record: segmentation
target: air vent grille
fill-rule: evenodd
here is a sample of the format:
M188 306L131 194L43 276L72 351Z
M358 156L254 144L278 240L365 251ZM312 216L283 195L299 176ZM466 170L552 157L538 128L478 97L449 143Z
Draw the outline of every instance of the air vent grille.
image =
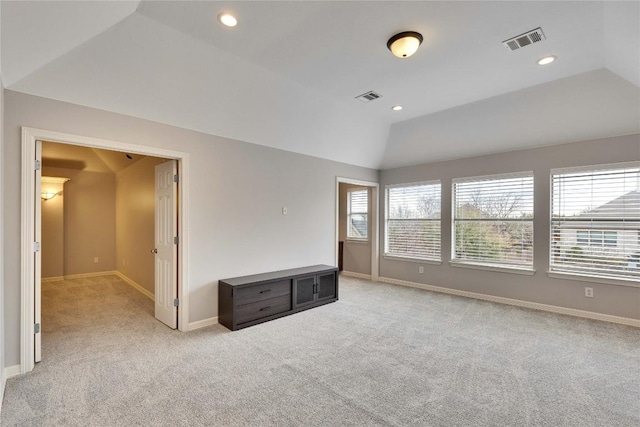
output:
M540 27L533 30L527 32L523 34L513 37L502 42L509 50L513 51L534 43L537 43L541 41L546 39L546 38L541 28Z
M362 94L355 97L357 99L361 101L362 102L369 102L377 99L381 97L381 95L373 91L369 91L367 92Z

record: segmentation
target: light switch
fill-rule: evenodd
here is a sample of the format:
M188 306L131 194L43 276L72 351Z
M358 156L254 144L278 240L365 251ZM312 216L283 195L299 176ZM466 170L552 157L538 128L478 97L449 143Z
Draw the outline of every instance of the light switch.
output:
M287 208L288 207L284 206L282 208L282 215L287 215Z

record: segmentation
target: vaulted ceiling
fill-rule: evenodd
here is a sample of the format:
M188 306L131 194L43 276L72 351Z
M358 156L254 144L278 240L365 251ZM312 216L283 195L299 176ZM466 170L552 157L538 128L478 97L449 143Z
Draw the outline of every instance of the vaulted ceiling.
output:
M267 1L217 2L153 1L59 2L1 1L1 73L7 89L107 110L235 139L372 168L388 168L552 144L640 132L640 2L493 2L379 1L363 2ZM425 41L414 57L398 59L386 49L387 38L406 29L421 32ZM500 42L541 26L547 39L511 52ZM240 22L234 29L221 26L215 18L222 11L232 11ZM359 102L355 97L372 89L383 96L369 103ZM547 66L537 66L537 59L554 54L558 60ZM405 106L401 112L390 110L396 104Z

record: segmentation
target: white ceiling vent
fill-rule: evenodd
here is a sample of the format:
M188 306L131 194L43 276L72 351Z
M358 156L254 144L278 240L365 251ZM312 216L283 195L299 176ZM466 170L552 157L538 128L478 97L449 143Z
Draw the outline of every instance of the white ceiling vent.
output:
M355 97L357 99L361 101L366 103L377 99L383 96L373 91L369 91L365 93Z
M546 39L546 38L541 28L540 27L509 39L502 42L509 50L513 51L531 44L539 42Z

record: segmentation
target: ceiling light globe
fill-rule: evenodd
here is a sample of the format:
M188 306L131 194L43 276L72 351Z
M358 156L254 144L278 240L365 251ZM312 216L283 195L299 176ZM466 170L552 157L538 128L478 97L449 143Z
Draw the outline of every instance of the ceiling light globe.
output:
M395 105L397 106L393 106L392 109L394 111L399 111L403 109L404 108L400 105Z
M218 19L222 24L226 26L233 27L237 25L237 20L232 14L226 13L222 13L218 15Z
M538 65L547 65L555 61L556 57L554 56L547 56L542 58L537 61Z
M423 40L422 34L415 32L409 31L397 34L390 38L387 44L388 49L397 57L402 58L406 58L412 55L417 51Z

